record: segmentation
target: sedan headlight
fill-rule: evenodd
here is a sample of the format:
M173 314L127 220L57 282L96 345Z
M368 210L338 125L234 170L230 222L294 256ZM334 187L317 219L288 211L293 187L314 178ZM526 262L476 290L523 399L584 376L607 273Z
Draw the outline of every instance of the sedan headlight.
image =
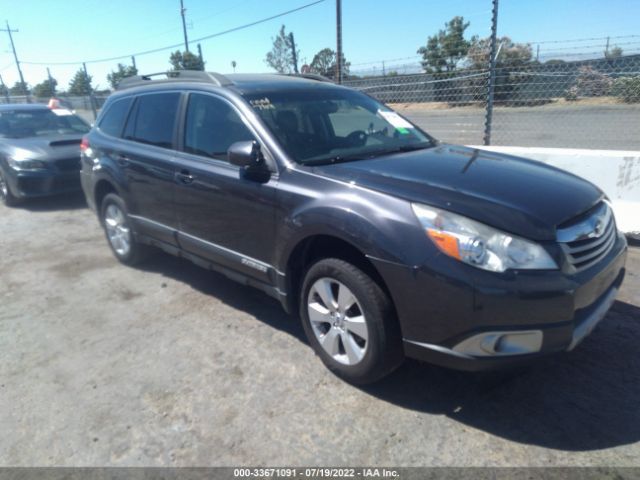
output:
M544 248L536 243L498 230L460 215L443 210L419 204L412 204L413 210L425 230L428 237L432 240L439 250L449 256L475 267L494 272L503 272L509 269L558 269L557 265Z
M41 160L19 159L8 157L8 162L9 166L15 169L22 170L39 170L47 168L47 163Z

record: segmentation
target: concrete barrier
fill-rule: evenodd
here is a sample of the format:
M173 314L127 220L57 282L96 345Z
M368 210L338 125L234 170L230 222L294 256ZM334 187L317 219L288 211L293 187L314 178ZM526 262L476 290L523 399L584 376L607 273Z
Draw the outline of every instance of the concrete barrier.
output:
M586 179L600 187L611 200L618 228L630 236L640 240L640 151L626 151L579 149L545 148L511 147L494 146L490 147L480 146L472 146L476 148L528 158L542 162L570 172Z

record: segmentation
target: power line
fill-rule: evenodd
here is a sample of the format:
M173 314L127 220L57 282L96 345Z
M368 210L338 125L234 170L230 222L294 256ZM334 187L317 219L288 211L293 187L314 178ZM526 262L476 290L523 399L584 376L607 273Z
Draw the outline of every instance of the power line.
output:
M586 41L605 40L605 41L609 38L612 40L617 39L636 38L640 38L640 35L626 35L622 36L600 37L582 38L578 39L556 40L537 41L523 42L524 43L538 44L561 43L582 42Z
M181 47L182 43L172 45L144 51L106 58L82 61L68 62L38 62L26 61L21 63L32 65L76 65L84 63L100 63L124 59L133 56L141 56ZM324 2L327 0L317 0L304 5L284 12L246 24L226 30L191 40L193 42L199 42L245 29L299 11Z

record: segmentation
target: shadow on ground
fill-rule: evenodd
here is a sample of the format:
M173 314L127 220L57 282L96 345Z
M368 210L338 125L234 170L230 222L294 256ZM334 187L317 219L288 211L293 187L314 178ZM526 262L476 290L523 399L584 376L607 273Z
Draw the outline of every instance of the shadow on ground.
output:
M46 197L32 198L21 201L15 208L38 212L62 210L74 210L87 208L87 204L83 192L75 192L69 194Z
M640 441L640 350L637 343L640 338L640 307L617 301L605 320L574 352L551 357L525 369L481 374L452 371L409 360L393 374L376 384L361 388L364 392L395 405L420 412L444 415L470 426L513 441L567 451L584 451L608 448ZM185 283L202 292L212 296L272 327L284 331L306 344L303 329L297 320L285 314L278 302L253 288L242 286L220 275L197 267L186 261L160 254L141 267Z

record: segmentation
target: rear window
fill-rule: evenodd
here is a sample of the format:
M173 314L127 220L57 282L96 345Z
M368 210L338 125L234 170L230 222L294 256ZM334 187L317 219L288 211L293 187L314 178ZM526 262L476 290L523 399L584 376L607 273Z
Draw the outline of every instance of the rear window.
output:
M129 118L125 131L125 137L126 139L157 146L165 148L172 148L172 143L175 120L180 97L180 93L176 92L168 93L148 94L138 97L132 113Z
M52 110L47 108L39 109L18 109L12 110L4 110L0 111L0 137L9 138L25 138L54 135L77 134L83 134L88 132L90 128L86 122L68 110L64 109L60 109Z
M121 136L132 99L131 97L118 100L112 103L102 118L98 126L99 130L108 135L119 137Z

